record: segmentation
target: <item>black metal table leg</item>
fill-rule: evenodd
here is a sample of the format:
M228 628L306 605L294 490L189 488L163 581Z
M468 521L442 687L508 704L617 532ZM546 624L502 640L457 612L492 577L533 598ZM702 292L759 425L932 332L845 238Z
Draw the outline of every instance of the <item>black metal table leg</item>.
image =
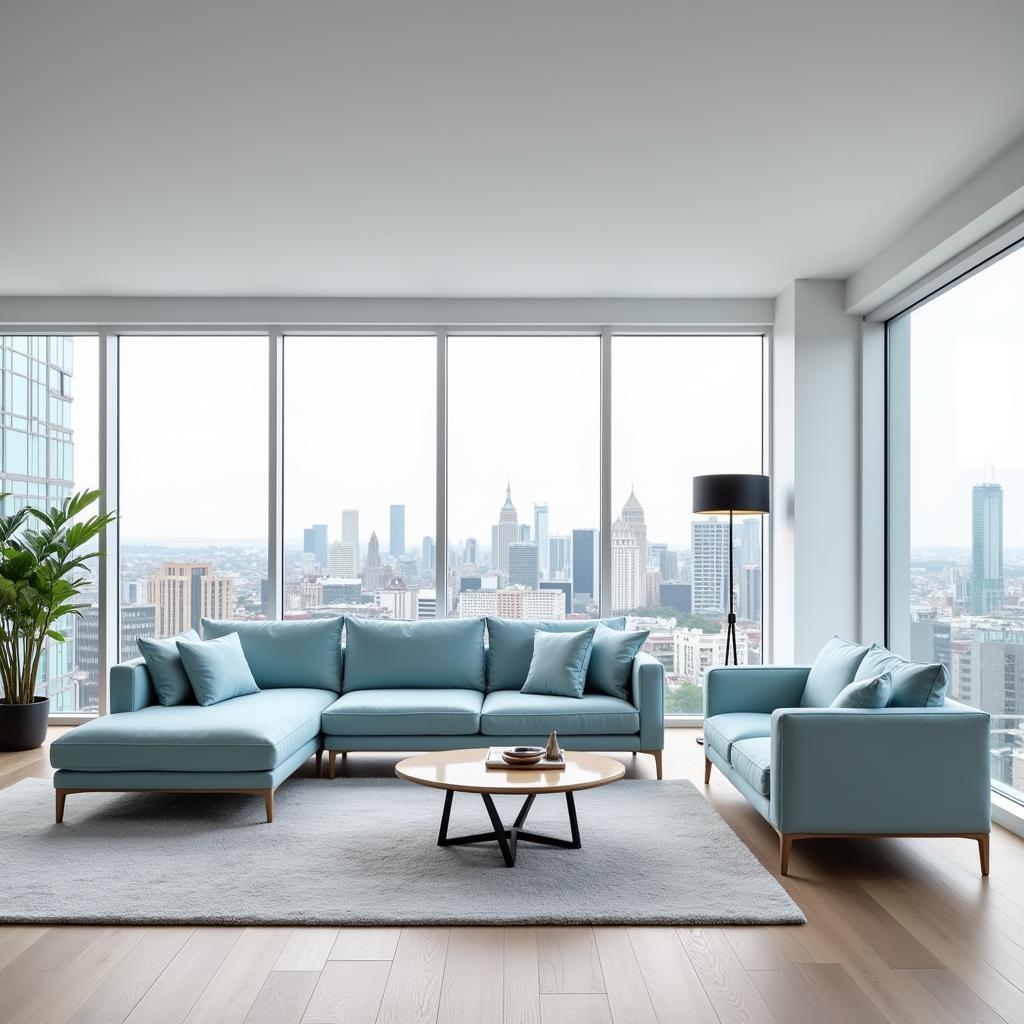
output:
M437 845L442 846L446 845L447 841L447 833L450 817L454 793L452 790L446 790L443 810Z
M507 867L513 867L516 861L517 835L516 830L506 830L490 796L485 793L481 795L494 830L494 838L497 842L503 858Z
M503 824L490 794L481 794L493 831L451 838L447 835L454 792L447 789L437 845L446 846L476 844L487 842L496 842L507 867L515 866L519 841L565 849L581 849L581 839L573 795L570 791L565 793L571 839L558 838L527 831L523 829L537 794L529 795L522 806L512 826L506 829Z

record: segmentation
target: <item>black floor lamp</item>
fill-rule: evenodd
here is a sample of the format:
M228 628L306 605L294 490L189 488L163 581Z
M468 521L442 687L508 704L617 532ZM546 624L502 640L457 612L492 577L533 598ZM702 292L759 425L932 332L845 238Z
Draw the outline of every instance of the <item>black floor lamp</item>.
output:
M733 561L733 515L762 515L770 512L769 495L769 476L750 474L714 474L693 477L693 512L701 514L729 514L729 606L725 664L729 665L730 647L732 651L732 664L739 664L736 641L736 618L734 604Z

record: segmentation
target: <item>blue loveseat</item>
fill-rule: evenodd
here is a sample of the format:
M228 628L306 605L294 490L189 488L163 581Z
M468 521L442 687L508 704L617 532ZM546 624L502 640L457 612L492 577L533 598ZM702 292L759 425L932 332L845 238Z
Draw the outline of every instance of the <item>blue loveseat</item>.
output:
M406 623L350 618L343 645L341 618L284 622L203 621L204 638L213 639L236 631L259 692L205 706L192 703L162 706L142 657L111 668L109 715L70 730L51 745L57 821L61 822L67 794L96 791L216 791L263 795L269 822L273 820L273 790L313 755L319 775L323 750L328 752L329 775L333 778L336 753L355 751L414 751L544 742L555 728L569 749L647 752L655 757L659 779L664 738L664 678L661 664L642 652L632 662L627 699L586 691L581 698L527 695L519 692L529 669L535 630L574 631L594 624L583 620L540 622L489 619L475 619ZM624 618L602 620L609 628L624 629Z
M880 648L846 644L845 663L795 667L722 667L706 670L704 693L705 784L709 783L714 765L776 830L780 840L780 872L787 875L792 842L804 838L900 836L956 836L978 841L982 874L988 874L991 816L989 715L946 698L944 666L916 666ZM866 679L887 668L896 684L887 707L831 707L840 693L858 677Z

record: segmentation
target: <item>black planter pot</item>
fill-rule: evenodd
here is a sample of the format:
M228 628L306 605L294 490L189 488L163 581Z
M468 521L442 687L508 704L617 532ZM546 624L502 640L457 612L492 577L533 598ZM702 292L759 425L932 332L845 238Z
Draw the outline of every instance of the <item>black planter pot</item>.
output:
M17 751L33 749L41 746L45 739L47 729L50 703L48 698L36 696L32 704L10 704L0 698L0 751Z

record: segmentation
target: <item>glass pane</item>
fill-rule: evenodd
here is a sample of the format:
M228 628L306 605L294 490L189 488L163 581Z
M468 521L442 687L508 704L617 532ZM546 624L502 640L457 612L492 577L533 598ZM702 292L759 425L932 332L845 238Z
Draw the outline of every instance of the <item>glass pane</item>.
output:
M702 713L703 668L725 662L725 633L729 603L729 561L730 531L728 517L692 516L692 477L708 473L761 473L762 461L762 337L621 336L612 339L612 611L629 615L628 627L651 631L644 648L666 667L666 714ZM761 659L762 582L761 519L754 517L735 520L732 532L738 657L741 664L758 664ZM725 390L708 382L725 382Z
M98 339L94 336L54 337L42 336L3 337L4 394L12 395L17 412L28 413L28 396L32 394L33 435L11 426L3 427L4 469L0 490L11 495L5 501L6 512L27 504L45 508L78 491L97 488L99 481L98 448ZM66 643L49 642L43 654L37 690L51 699L51 713L96 713L99 705L98 629L96 563L92 563L87 574L90 580L77 602L85 606L82 618L67 616L54 625L66 638ZM54 373L60 379L60 369L76 379L76 398L72 401L62 397L59 388L50 387ZM13 353L32 351L32 360Z
M915 661L944 664L949 674L949 696L991 713L993 781L1011 795L1024 801L1024 450L1020 445L1019 392L1024 373L1024 249L1018 249L889 325L891 429L890 454L909 466L909 495L890 507L891 527L910 541L902 546L901 564L890 564L892 600L890 638L899 653ZM892 487L889 493L906 495L906 488Z
M513 618L595 617L599 614L600 349L598 337L482 337L450 337L448 345L448 479L449 609L457 616L494 615Z
M265 337L122 337L120 341L120 416L121 660L137 656L138 636L166 637L200 625L200 618L261 618L261 593L267 576L268 490L268 344Z
M432 336L291 337L285 338L285 469L285 617L296 618L343 614L398 619L434 618L436 611L434 544L436 509L436 337Z

